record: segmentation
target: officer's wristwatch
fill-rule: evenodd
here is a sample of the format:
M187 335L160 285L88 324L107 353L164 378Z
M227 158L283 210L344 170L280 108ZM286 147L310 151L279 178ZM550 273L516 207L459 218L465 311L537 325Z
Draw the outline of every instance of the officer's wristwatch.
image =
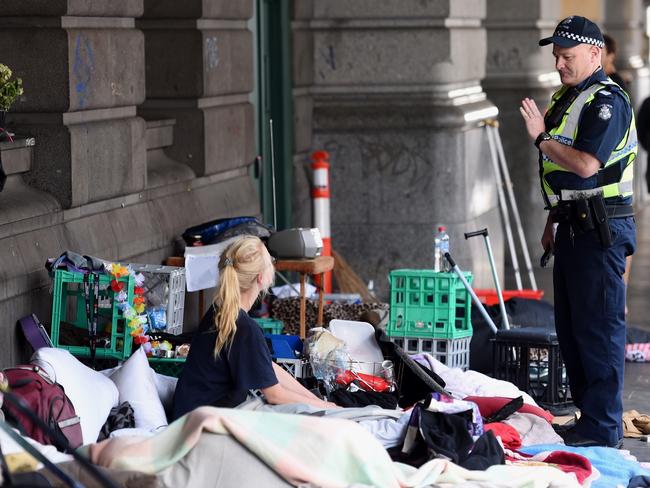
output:
M536 139L534 143L538 150L540 145L540 144L545 141L551 140L552 136L548 133L544 131L539 134Z

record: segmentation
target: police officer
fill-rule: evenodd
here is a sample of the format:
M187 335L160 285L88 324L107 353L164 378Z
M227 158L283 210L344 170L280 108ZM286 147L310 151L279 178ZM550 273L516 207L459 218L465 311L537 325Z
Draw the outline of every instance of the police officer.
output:
M556 68L563 86L554 94L544 116L531 98L522 99L520 110L528 133L539 151L540 177L544 201L550 212L542 238L543 249L554 252L554 292L556 329L571 388L572 399L581 412L580 420L562 435L568 445L584 446L595 445L619 447L623 436L621 427L625 336L625 287L623 279L626 257L634 252L636 246L635 225L631 206L633 166L637 151L636 131L629 96L608 78L600 66L603 37L597 25L584 17L572 16L560 21L552 36L538 41L541 46L552 44Z

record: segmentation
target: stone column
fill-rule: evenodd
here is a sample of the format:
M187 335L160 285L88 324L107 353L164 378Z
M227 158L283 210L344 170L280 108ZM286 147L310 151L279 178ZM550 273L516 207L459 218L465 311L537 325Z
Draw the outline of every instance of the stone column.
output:
M647 56L644 60L647 47L648 39L644 29L645 10L643 0L605 0L603 30L610 35L617 41L618 47L616 62L617 68L621 75L630 80L629 90L635 106L638 109L645 98L650 96L650 72L648 68ZM648 189L645 178L647 159L646 152L640 148L638 158L635 164L635 202L637 206L646 205L650 199L648 195Z
M388 291L387 275L392 268L431 268L433 263L433 233L438 224L446 224L451 237L452 253L463 268L474 271L478 286L489 286L491 281L484 245L476 239L466 243L462 233L488 226L492 234L498 262L502 267L502 246L500 220L496 204L495 184L488 160L485 133L477 124L482 118L496 116L496 108L487 99L479 83L485 75L486 37L481 22L485 15L486 2L482 0L440 0L425 2L414 0L330 0L314 3L314 18L311 23L314 34L314 146L331 152L332 228L333 248L340 251L364 280L373 279L380 298L386 299Z
M42 3L12 1L4 2L0 14L0 43L3 47L2 62L8 65L23 79L25 93L9 121L18 132L35 136L39 143L35 146L33 165L24 178L33 186L51 193L67 208L140 191L145 183L144 121L136 116L136 106L144 100L144 37L135 27L134 18L142 14L142 0L118 0L110 2L80 2L72 0L58 0Z
M560 85L559 77L555 71L551 47L539 47L538 39L551 35L558 21L560 6L558 0L491 0L485 23L488 41L487 72L483 85L489 98L499 109L500 132L527 243L539 287L551 293L552 271L539 269L540 239L547 216L541 194L539 179L538 152L529 139L519 111L520 102L525 97L534 98L541 110L547 105L551 95ZM530 287L514 221L511 218L513 235L516 243L524 287ZM506 249L506 287L515 288L514 276L508 249Z
M253 14L253 0L193 0L185 2L166 0L145 0L144 16L137 25L144 32L146 43L146 101L139 110L146 119L175 118L176 122L174 133L174 145L166 151L174 159L190 166L198 176L208 175L227 170L243 170L254 160L255 132L253 108L249 100L254 75L252 34L247 27L247 21Z
M312 145L312 127L313 101L310 91L314 76L313 35L309 21L313 14L313 0L302 0L293 2L292 21L293 86L294 132L294 157L293 186L294 190L292 208L294 226L309 227L313 226L312 215L312 204L310 194L310 176L311 172L309 164L310 151L318 149Z

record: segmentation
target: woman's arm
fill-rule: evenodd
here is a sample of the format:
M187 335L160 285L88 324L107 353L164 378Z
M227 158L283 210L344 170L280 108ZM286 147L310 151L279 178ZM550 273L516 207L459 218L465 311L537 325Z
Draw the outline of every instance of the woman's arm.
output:
M283 368L276 363L273 363L273 368L279 382L282 386L288 390L296 393L316 400L321 400L309 390L308 390L301 384L289 373Z
M299 403L305 403L320 408L337 408L336 404L322 400L308 390L303 386L290 374L280 366L273 362L273 368L278 380L278 384L268 388L262 389L267 401L272 404Z
M289 390L280 383L275 385L261 390L266 400L271 404L280 405L278 404L299 403L308 404L318 408L324 409L337 408L336 404L319 399L312 395L311 397Z

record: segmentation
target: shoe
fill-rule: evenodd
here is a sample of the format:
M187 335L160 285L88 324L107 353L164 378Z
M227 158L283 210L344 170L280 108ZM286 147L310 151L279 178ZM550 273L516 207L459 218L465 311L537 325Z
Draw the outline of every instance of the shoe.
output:
M621 449L623 446L623 439L619 440L615 445L610 445L603 441L598 441L585 437L577 432L574 427L572 427L562 432L557 433L563 438L566 445L576 447L592 447L596 446L605 447L611 447L617 449Z
M580 416L579 412L573 411L571 414L571 418L562 424L552 423L552 427L560 436L564 432L576 426L576 424Z
M552 424L552 427L556 433L557 433L561 436L563 432L565 432L575 426L576 422L574 419L573 419L568 422L564 424L555 424L557 423Z

